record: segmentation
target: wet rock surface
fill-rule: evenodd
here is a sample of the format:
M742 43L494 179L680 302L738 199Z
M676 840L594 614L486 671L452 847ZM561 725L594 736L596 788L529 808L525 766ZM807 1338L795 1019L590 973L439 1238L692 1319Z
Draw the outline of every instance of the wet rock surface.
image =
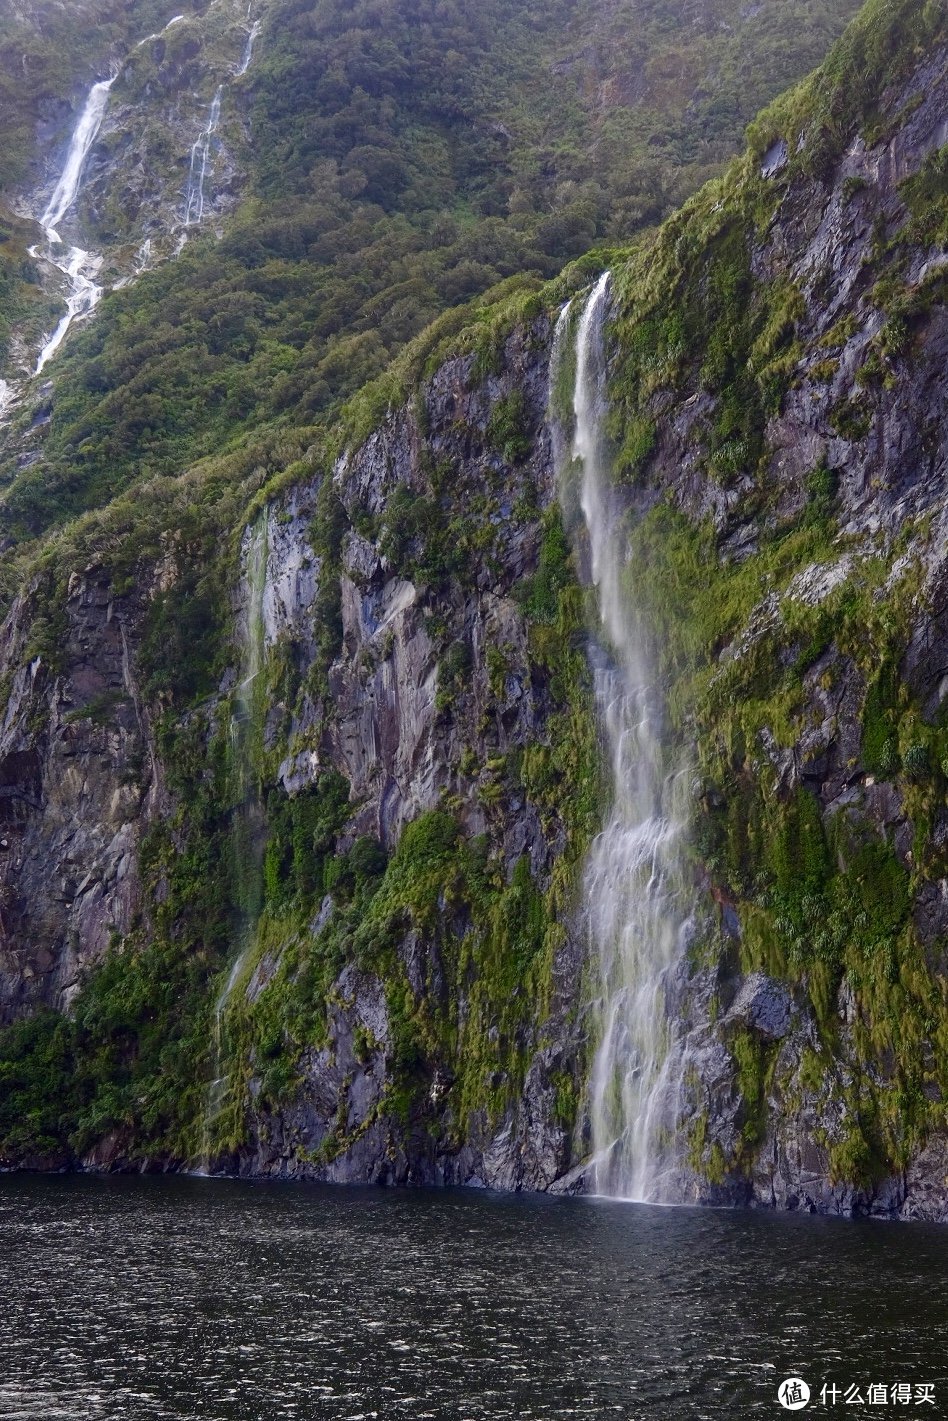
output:
M495 833L508 879L524 854L539 885L549 886L564 845L563 823L505 784L499 796L491 764L546 742L554 706L548 679L536 672L521 591L540 561L543 513L557 496L546 404L551 325L542 317L509 336L496 373L475 374L472 355L451 359L329 476L348 523L339 555L339 646L320 669L318 605L327 570L310 537L322 483L305 480L267 510L262 634L268 655L290 654L306 694L268 705L264 743L279 765L269 789L299 796L331 768L352 786L346 844L368 835L391 852L410 823L447 800L467 836ZM789 271L807 296L798 368L780 412L767 424L769 506L753 502L748 478L710 479L693 434L710 409L704 392L663 405L650 476L696 524L708 520L736 564L807 503L806 476L824 464L835 476L839 555L804 568L788 596L808 609L830 604L859 558L917 526L920 575L901 672L927 715L937 717L948 694L948 468L943 413L948 404L948 322L936 303L894 378L872 388L872 438L843 438L830 413L857 394L856 375L880 326L860 274L879 222L895 228L905 215L898 185L945 142L946 56L927 62L888 108L909 116L885 141L854 140L830 181L794 180L753 256L759 282ZM44 1006L68 1010L85 973L153 909L139 865L142 836L173 802L156 744L156 710L141 690L141 634L149 599L180 574L171 560L123 594L93 565L68 581L48 641L32 626L34 590L25 589L0 631L0 666L10 693L0 731L0 1019L7 1022ZM803 984L742 967L738 906L701 882L697 917L719 931L717 966L695 959L670 996L688 1071L687 1125L700 1116L705 1134L679 1171L681 1200L948 1221L948 1143L932 1132L902 1169L860 1187L846 1181L861 1007L845 977L832 991L832 1050L827 1049ZM251 1073L248 1142L220 1164L239 1174L404 1184L439 1183L578 1192L591 1187L582 1091L563 1103L564 1086L579 1082L590 1044L583 980L587 948L583 924L564 914L548 1013L523 1033L524 1087L498 1118L475 1110L460 1140L446 1109L449 1067L432 1070L424 1109L406 1122L388 1107L395 1037L384 981L353 960L335 975L325 1042L302 1053L292 1094L277 1112L265 1107L260 1073ZM779 794L808 790L824 818L885 837L903 867L913 862L916 827L906 787L866 767L861 718L867 683L854 658L829 642L803 673L799 732L791 745L767 725L750 754L773 767ZM404 495L433 508L433 534L448 504L477 524L461 577L443 578L425 560L425 542L396 551L395 514ZM438 934L407 930L394 947L416 1003L444 990ZM918 890L911 913L934 976L944 979L948 881L938 876ZM518 394L529 455L510 461L490 435L492 412ZM781 615L776 597L760 602L720 663L749 655ZM107 1134L83 1156L87 1168L127 1168L121 1134ZM255 1003L279 967L279 950L262 957L241 990ZM916 286L938 268L939 254L918 250L903 275ZM737 1059L748 1041L762 1063L754 1096ZM869 1073L874 1091L891 1087L891 1063L881 1050ZM764 176L777 182L789 159L779 148L766 154ZM210 718L239 675L233 666L209 706ZM948 844L948 821L940 808L931 832ZM234 624L246 613L246 586L234 593ZM310 931L315 936L332 912L331 894ZM829 333L845 314L852 329L830 342ZM815 352L829 350L833 369L818 371ZM469 532L459 521L450 536L459 545Z

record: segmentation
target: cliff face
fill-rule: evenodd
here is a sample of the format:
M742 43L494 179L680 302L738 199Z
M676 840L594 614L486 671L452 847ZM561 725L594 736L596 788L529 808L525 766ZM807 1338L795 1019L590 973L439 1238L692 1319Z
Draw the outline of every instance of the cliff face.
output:
M548 907L558 866L575 863L582 837L574 814L545 799L522 760L563 751L562 716L584 714L584 678L576 650L572 686L551 663L530 610L531 582L542 559L544 510L560 560L549 436L545 427L547 322L541 318L506 340L495 375L477 379L473 357L451 360L331 478L331 492L306 484L268 518L266 580L260 605L270 657L292 650L300 692L266 712L265 754L277 763L278 790L301 803L335 772L349 789L339 847L353 856L367 843L392 856L379 886L350 909L326 894L308 931L323 939L345 932L340 969L330 985L318 1042L303 1046L293 1087L279 1111L252 1112L250 1142L235 1149L233 1163L241 1172L308 1174L339 1180L481 1183L504 1188L547 1188L570 1167L572 1122L561 1098L577 1089L583 1043L575 1022L583 955L575 934L565 935ZM327 576L338 576L338 649L314 690L313 615ZM255 994L294 989L278 947L240 969L252 1032ZM306 533L321 496L349 526L338 542L338 572L325 545L315 560ZM548 570L551 619L570 579L564 565ZM251 1099L259 1099L263 1081L254 1072L247 1083Z
M219 613L237 636L218 689L180 717L156 688L156 634L179 590L188 549L170 547L118 586L114 568L93 565L25 592L4 624L5 666L15 668L3 731L4 834L3 1007L7 1021L43 1007L74 1012L79 1056L104 1048L137 1091L162 1095L160 1118L143 1130L140 1107L105 1102L91 1078L78 1115L108 1113L64 1147L95 1166L202 1163L249 1173L546 1188L569 1169L584 1042L578 1020L583 951L569 920L569 884L594 818L595 747L587 706L581 607L559 526L546 414L549 323L541 314L504 339L479 374L474 354L449 360L354 454L265 507L244 537L235 563L240 579ZM165 1102L160 1059L146 1060L127 1035L129 1015L87 988L115 973L120 995L154 992L162 975L172 998L158 1009L165 1047L183 1035L185 1099ZM63 1158L64 1141L42 1138L28 1157ZM52 604L45 640L37 600Z
M6 1161L113 1168L212 1167L246 1174L563 1189L588 1188L591 1010L578 875L605 809L587 663L586 549L568 547L557 507L557 465L570 438L570 401L547 391L557 301L586 279L578 270L554 292L489 308L349 409L345 449L272 442L135 492L52 542L7 616L0 645L7 706L0 734L0 1007L5 1022L0 1143ZM937 10L908 1L870 7L823 74L758 120L747 156L614 269L607 343L613 462L629 526L628 600L661 674L669 752L689 767L692 944L666 1002L686 1062L680 1198L946 1218L947 735L942 711L948 631L944 162L948 51Z
M617 458L639 516L630 541L635 586L670 687L672 734L690 745L696 783L694 842L715 907L716 927L697 948L677 999L690 1063L694 1196L826 1210L946 1218L944 1008L946 861L944 707L946 478L945 159L948 52L909 21L899 37L881 8L866 11L835 71L774 107L753 129L751 152L718 188L701 195L620 278L613 383L617 427L627 439Z
M90 571L72 576L55 632L56 675L37 643L36 604L29 594L17 604L4 626L3 651L9 692L2 729L3 795L0 975L4 1021L46 1003L65 1008L75 995L82 970L103 955L112 934L128 933L141 896L135 853L138 824L157 778L145 771L149 756L148 725L134 676L127 631L134 618L129 607L113 595L109 582Z

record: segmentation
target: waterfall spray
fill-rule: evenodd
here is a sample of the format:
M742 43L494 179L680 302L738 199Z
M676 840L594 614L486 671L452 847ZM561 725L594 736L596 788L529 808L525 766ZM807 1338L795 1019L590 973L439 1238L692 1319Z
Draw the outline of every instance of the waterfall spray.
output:
M609 273L602 277L586 301L576 328L573 456L563 480L579 479L579 502L588 542L591 578L597 594L599 626L592 653L596 705L610 768L612 803L605 826L591 847L583 882L585 914L590 939L597 1031L590 1085L594 1186L598 1193L640 1201L667 1201L674 1196L676 1159L674 1138L680 1110L682 1062L669 1021L667 994L685 946L688 904L682 863L683 775L665 766L661 738L661 704L634 609L634 569L628 568L625 522L612 482L605 428L606 372L603 329L609 302ZM552 366L555 378L569 320L568 307L558 322ZM564 508L568 502L566 484L561 480Z

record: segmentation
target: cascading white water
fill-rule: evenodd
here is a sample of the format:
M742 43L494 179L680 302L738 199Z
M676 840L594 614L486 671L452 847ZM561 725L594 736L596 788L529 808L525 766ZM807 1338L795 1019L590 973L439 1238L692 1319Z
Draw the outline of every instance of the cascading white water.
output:
M70 284L66 311L40 351L34 373L39 376L47 363L59 348L74 321L90 314L102 296L102 288L96 284L89 273L97 274L102 260L93 254L77 247L70 247L64 260L53 259L56 266L68 277Z
M185 20L185 15L179 14L168 21L161 31L157 31L150 34L143 39L137 42L135 48L139 49L150 42L157 40L169 29Z
M237 77L241 77L248 71L252 58L254 43L262 27L262 21L257 20L252 25L248 33L242 57L239 65L235 72Z
M217 88L211 105L207 124L199 137L192 146L188 179L183 212L183 222L185 227L199 224L203 218L204 206L204 186L208 168L211 144L219 122L223 89L222 85Z
M92 87L71 139L64 168L46 208L39 220L46 236L46 251L41 254L34 247L31 254L45 256L67 279L66 311L50 336L46 338L38 357L34 373L38 375L59 348L73 322L90 314L103 294L96 281L102 258L73 244L65 249L57 229L74 205L80 192L85 164L104 117L111 88L117 75L97 83Z
M606 433L604 325L609 299L609 273L602 277L587 300L578 322L573 410L575 421L573 462L565 477L579 477L579 501L588 539L591 578L598 596L600 635L592 651L595 697L611 772L612 802L607 823L592 845L584 875L584 902L594 974L597 1041L590 1082L594 1185L597 1193L639 1201L666 1201L674 1198L675 1133L680 1111L681 1059L670 1025L666 996L686 944L687 902L682 865L683 776L666 768L662 751L660 701L634 612L635 570L628 567L625 522L611 481ZM561 345L569 316L564 312L556 334Z
M93 85L71 140L64 169L40 222L52 240L59 240L55 228L73 205L79 192L83 168L104 116L110 91L116 76Z

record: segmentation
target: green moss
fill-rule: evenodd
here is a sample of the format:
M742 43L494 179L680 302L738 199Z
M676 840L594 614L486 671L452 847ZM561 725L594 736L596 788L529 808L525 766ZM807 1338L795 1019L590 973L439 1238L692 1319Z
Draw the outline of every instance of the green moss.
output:
M867 1138L859 1121L851 1120L843 1136L830 1142L828 1153L830 1178L832 1183L852 1185L868 1188L880 1182L888 1172L886 1162L880 1159L876 1150Z
M340 870L334 857L336 838L350 814L348 781L334 770L325 770L314 784L292 797L275 788L271 790L266 801L267 842L264 861L265 899L268 908L273 911L293 901L308 905L317 902L338 878ZM365 860L371 856L354 846L352 872L357 877L365 873Z
M857 442L865 438L869 431L872 421L872 413L865 397L846 397L834 406L829 412L829 422L838 435L849 442Z
M521 462L531 452L532 444L527 418L526 402L522 390L516 389L509 394L500 398L492 408L487 428L487 439L490 446L508 463L513 464Z
M896 667L891 660L882 664L867 687L862 716L862 760L867 772L886 778L892 778L899 768L897 745L899 713L899 682Z
M948 144L927 156L917 173L900 184L900 194L908 209L911 219L911 236L913 240L933 245L942 244L948 239L948 219L945 215L948 204Z
M735 1164L739 1165L752 1159L756 1147L762 1139L766 1127L767 1105L767 1093L776 1055L775 1043L767 1043L750 1031L743 1029L736 1032L730 1043L730 1049L742 1098L742 1113L740 1139Z
M556 622L563 593L573 581L569 545L558 506L554 505L543 515L543 535L535 574L525 580L516 590L517 600L531 624L551 626Z

